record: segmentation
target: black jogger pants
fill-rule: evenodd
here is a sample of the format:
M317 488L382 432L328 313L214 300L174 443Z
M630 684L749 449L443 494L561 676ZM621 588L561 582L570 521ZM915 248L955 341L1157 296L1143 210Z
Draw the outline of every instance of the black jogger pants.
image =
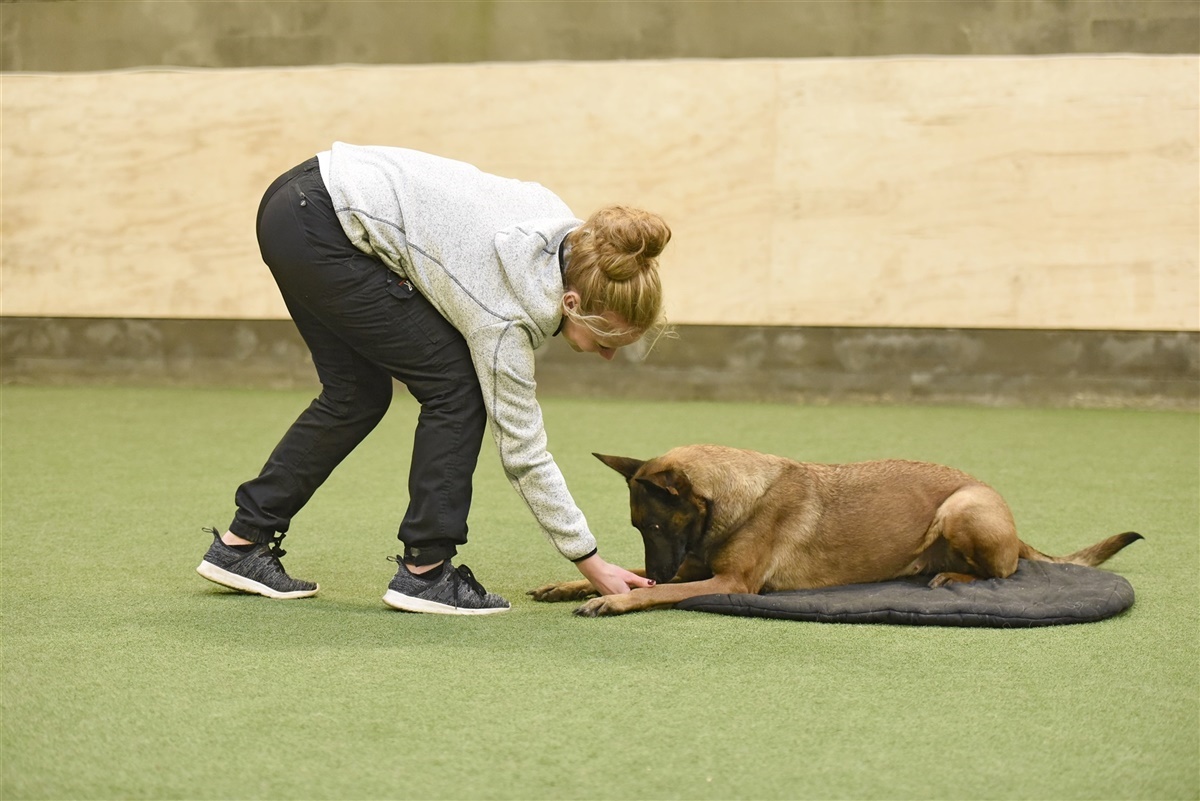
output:
M466 540L472 483L487 416L466 340L414 287L373 257L356 249L340 227L315 157L280 176L268 189L259 208L256 228L261 254L271 271L296 326L310 350L323 390L288 430L257 477L239 486L236 495L237 512L229 530L247 539L264 543L287 531L291 520L340 462L376 427L390 405L394 377L421 403L408 480L409 502L398 532L407 559L423 565L451 557Z

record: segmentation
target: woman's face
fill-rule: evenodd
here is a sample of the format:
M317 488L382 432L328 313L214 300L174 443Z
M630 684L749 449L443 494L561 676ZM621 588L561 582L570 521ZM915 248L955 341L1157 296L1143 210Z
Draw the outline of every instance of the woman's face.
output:
M612 360L618 348L634 343L641 337L637 332L622 333L614 335L598 335L586 326L567 317L563 320L562 335L574 351L582 353L596 353L606 360ZM629 325L623 318L612 312L606 312L601 316L610 323L611 330L619 332L628 331ZM578 295L571 290L564 297L564 305L570 309L578 309Z

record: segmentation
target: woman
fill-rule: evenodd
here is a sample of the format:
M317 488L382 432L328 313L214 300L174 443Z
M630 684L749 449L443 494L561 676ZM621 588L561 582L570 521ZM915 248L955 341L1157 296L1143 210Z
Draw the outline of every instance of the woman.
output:
M337 144L286 173L269 186L258 211L258 245L312 357L323 390L284 435L258 477L237 488L237 513L225 534L218 533L198 570L203 577L232 588L275 598L303 598L317 593L317 584L288 577L278 558L291 520L334 469L381 420L392 398L392 378L401 381L421 404L408 481L409 503L398 534L405 548L383 601L399 610L453 614L484 614L506 611L509 602L485 590L466 567L450 562L466 539L473 478L485 424L489 419L505 472L553 545L604 595L654 583L599 557L593 537L549 452L534 383L534 350L559 332L574 350L608 358L660 324L662 298L656 258L670 239L670 230L658 215L623 207L604 208L582 223L557 196L538 184L496 177L463 163L407 149Z

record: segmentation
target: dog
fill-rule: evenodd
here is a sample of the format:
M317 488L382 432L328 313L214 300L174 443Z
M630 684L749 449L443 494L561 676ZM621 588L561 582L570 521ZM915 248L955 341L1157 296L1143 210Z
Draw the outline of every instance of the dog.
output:
M575 610L575 614L592 617L669 607L689 597L721 593L759 593L877 582L915 575L931 575L930 587L985 578L1007 578L1016 571L1019 559L1098 566L1142 536L1134 531L1119 534L1064 557L1047 556L1019 540L1010 508L997 491L960 470L937 464L896 459L843 464L806 463L753 451L713 445L682 446L650 460L592 454L624 477L628 483L633 526L640 531L645 549L645 575L657 583L653 586L591 599ZM583 600L596 593L590 582L578 580L545 585L527 593L539 601Z

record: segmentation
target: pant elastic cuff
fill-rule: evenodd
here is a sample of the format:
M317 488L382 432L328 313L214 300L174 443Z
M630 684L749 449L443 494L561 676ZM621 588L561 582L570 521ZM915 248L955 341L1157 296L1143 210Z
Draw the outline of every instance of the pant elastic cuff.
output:
M260 544L271 544L275 538L275 532L270 530L247 525L235 519L230 524L228 530L234 534L247 540Z
M428 543L417 546L405 544L403 558L404 562L417 566L427 565L454 558L457 553L456 545L452 543Z

